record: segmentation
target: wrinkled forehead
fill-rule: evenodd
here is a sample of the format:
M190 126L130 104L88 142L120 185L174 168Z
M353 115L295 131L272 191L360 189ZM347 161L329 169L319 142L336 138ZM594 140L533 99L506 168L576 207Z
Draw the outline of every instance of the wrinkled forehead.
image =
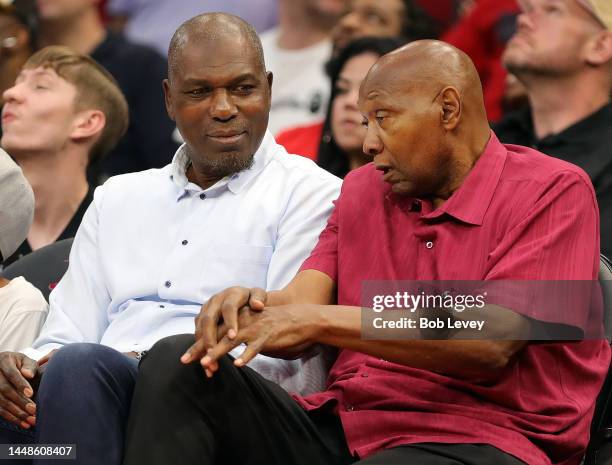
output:
M363 81L360 87L358 108L362 111L373 105L383 104L389 107L393 107L401 105L408 99L413 99L426 94L429 87L434 87L427 83L412 71L408 68L401 69L396 66L390 66L377 62Z

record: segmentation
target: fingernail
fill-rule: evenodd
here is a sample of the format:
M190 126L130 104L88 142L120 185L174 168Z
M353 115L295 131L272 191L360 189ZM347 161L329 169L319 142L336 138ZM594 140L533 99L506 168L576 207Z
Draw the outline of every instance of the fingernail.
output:
M212 374L211 370L207 369L205 371L207 378L212 378Z
M182 355L181 360L183 363L187 363L190 359L190 354L191 353L187 352L186 353Z
M24 395L27 397L31 397L33 394L33 392L31 388L25 388L24 391Z
M210 357L207 355L201 359L201 365L203 366L207 366L211 361L211 357Z
M244 363L243 359L239 358L236 358L234 362L235 366L242 366Z
M31 403L27 404L25 408L26 408L27 412L33 414L36 412L36 408L35 404Z
M236 336L236 331L234 329L230 329L228 332L228 336L230 339L234 339Z
M30 428L30 424L27 423L22 421L21 423L21 427L24 429L28 429Z

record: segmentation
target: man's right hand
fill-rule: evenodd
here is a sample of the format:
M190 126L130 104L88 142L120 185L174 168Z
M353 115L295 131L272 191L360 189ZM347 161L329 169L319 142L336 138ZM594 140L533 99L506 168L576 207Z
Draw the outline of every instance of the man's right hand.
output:
M195 321L195 342L181 358L182 363L190 363L203 358L209 349L216 345L220 337L235 338L238 331L238 314L241 308L246 306L255 311L262 311L266 303L268 296L266 291L260 288L254 288L250 289L236 286L227 289L211 297L202 307L200 312ZM225 334L219 333L222 325Z
M30 382L35 378L38 373L38 363L21 353L9 352L0 352L0 417L23 428L28 429L35 424L36 406L32 399L34 394L34 391Z

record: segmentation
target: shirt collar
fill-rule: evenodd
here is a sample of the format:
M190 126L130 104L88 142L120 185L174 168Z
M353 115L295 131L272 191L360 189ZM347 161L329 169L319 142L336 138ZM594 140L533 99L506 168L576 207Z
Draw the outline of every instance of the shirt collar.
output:
M423 218L430 219L438 218L445 213L463 222L474 225L482 225L485 214L491 202L503 170L507 155L507 150L492 131L484 151L461 185L443 205L427 215L423 215Z
M271 133L267 130L263 139L253 158L253 163L250 168L234 174L227 176L208 188L204 189L188 180L186 174L186 170L190 162L186 148L186 144L181 145L176 152L171 163L169 178L171 182L175 185L177 192L177 200L179 200L189 193L206 193L206 195L211 197L220 195L223 191L227 190L235 194L239 194L246 185L259 174L272 159L277 145Z

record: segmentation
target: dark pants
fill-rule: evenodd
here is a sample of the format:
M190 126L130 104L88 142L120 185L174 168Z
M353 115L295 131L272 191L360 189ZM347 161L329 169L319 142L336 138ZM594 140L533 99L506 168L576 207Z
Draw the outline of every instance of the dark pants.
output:
M279 386L266 380L249 368L235 368L230 357L221 359L219 369L212 379L206 379L202 367L197 363L182 365L178 359L194 341L193 335L182 335L163 339L154 346L141 363L127 430L127 441L124 465L273 465L310 465L314 464L341 465L357 462L348 450L340 420L330 410L321 410L307 413ZM359 462L360 464L443 465L518 465L524 463L490 446L471 444L419 444L389 449Z
M77 460L62 460L38 459L31 462L23 460L15 461L15 465L26 465L30 463L38 465L120 465L122 460L125 426L138 370L137 361L103 345L79 343L65 346L52 357L47 366L37 393L37 425L32 432L0 423L0 443L71 444L76 444ZM1 461L2 465L9 465L12 461Z

